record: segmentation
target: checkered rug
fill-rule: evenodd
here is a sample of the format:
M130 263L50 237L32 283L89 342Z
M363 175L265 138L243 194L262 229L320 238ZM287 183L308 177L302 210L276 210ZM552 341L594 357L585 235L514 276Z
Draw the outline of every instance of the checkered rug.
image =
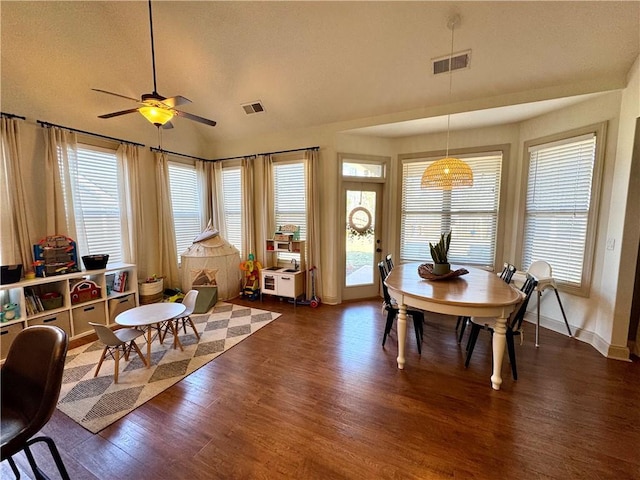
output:
M189 325L186 334L181 330L180 340L185 350L172 349L173 339L169 334L162 345L155 339L152 343L150 368L146 368L136 353L132 352L127 363L121 356L118 384L113 383L114 362L109 356L104 362L96 378L94 374L104 346L98 341L70 350L67 355L62 387L58 404L60 410L92 433L98 432L204 365L280 316L280 314L259 309L219 302L209 313L191 316L201 337L199 342ZM141 336L135 341L146 356L146 344Z

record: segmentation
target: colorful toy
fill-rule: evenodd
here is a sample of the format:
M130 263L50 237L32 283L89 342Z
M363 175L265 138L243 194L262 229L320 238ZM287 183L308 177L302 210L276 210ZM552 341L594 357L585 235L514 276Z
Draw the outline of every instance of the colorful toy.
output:
M258 298L260 290L259 270L263 267L260 262L256 261L254 255L250 253L247 260L242 262L239 268L245 272L245 276L242 294L243 296L247 296L250 300L254 300Z

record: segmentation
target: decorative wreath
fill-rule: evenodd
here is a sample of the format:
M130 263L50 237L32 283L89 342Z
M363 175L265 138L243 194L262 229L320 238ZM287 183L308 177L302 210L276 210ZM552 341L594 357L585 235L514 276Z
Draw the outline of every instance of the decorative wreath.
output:
M347 228L348 226L349 235L353 237L364 237L373 235L374 231L372 225L372 216L370 212L367 208L360 206L353 208L349 214L348 223Z

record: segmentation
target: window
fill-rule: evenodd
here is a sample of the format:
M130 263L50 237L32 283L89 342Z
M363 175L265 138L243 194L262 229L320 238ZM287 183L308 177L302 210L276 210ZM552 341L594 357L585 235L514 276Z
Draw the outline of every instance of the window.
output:
M222 168L223 200L224 218L227 241L236 247L240 252L241 259L245 257L242 251L242 194L242 172L241 167L236 167Z
M200 214L200 203L197 182L196 170L194 165L180 163L169 161L168 165L171 195L177 252L178 257L191 246L195 237L201 233Z
M276 226L291 224L299 226L300 230L300 240L306 240L306 191L305 170L303 162L294 162L278 163L274 162L273 168L274 182L274 195L275 217ZM298 255L278 252L278 261L291 261L291 259L298 259Z
M79 238L78 245L86 244L89 250L80 254L108 254L110 264L123 261L122 248L121 215L119 201L119 191L116 154L113 150L85 144L78 144L77 151L77 165L71 167L71 171L77 172L74 206L76 213L76 228Z
M525 144L528 160L528 168L522 249L522 268L527 269L535 260L545 260L551 264L555 281L577 294L587 295L590 281L590 270L596 214L595 210L597 189L594 185L599 185L598 150L597 133L592 128L590 132L569 137L542 142L532 142Z
M449 190L425 189L421 187L421 178L425 168L439 158L419 159L402 159L401 228L400 241L400 261L431 261L429 242L434 243L439 241L441 233L452 230L452 238L449 253L450 262L494 268L498 230L501 173L503 151L495 151L468 155L455 155L469 164L474 174L474 183L472 187Z

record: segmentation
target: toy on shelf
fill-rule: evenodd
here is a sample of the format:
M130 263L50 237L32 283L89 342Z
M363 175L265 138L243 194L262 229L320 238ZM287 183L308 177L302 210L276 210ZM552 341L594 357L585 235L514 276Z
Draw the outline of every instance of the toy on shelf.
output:
M245 272L244 276L245 276L243 285L242 294L252 300L254 300L258 298L260 291L259 271L263 266L256 260L253 254L249 254L248 259L240 264L240 269Z
M33 246L34 258L34 265L37 276L44 277L75 272L79 271L78 264L76 244L74 240L63 235L52 235L44 238Z

